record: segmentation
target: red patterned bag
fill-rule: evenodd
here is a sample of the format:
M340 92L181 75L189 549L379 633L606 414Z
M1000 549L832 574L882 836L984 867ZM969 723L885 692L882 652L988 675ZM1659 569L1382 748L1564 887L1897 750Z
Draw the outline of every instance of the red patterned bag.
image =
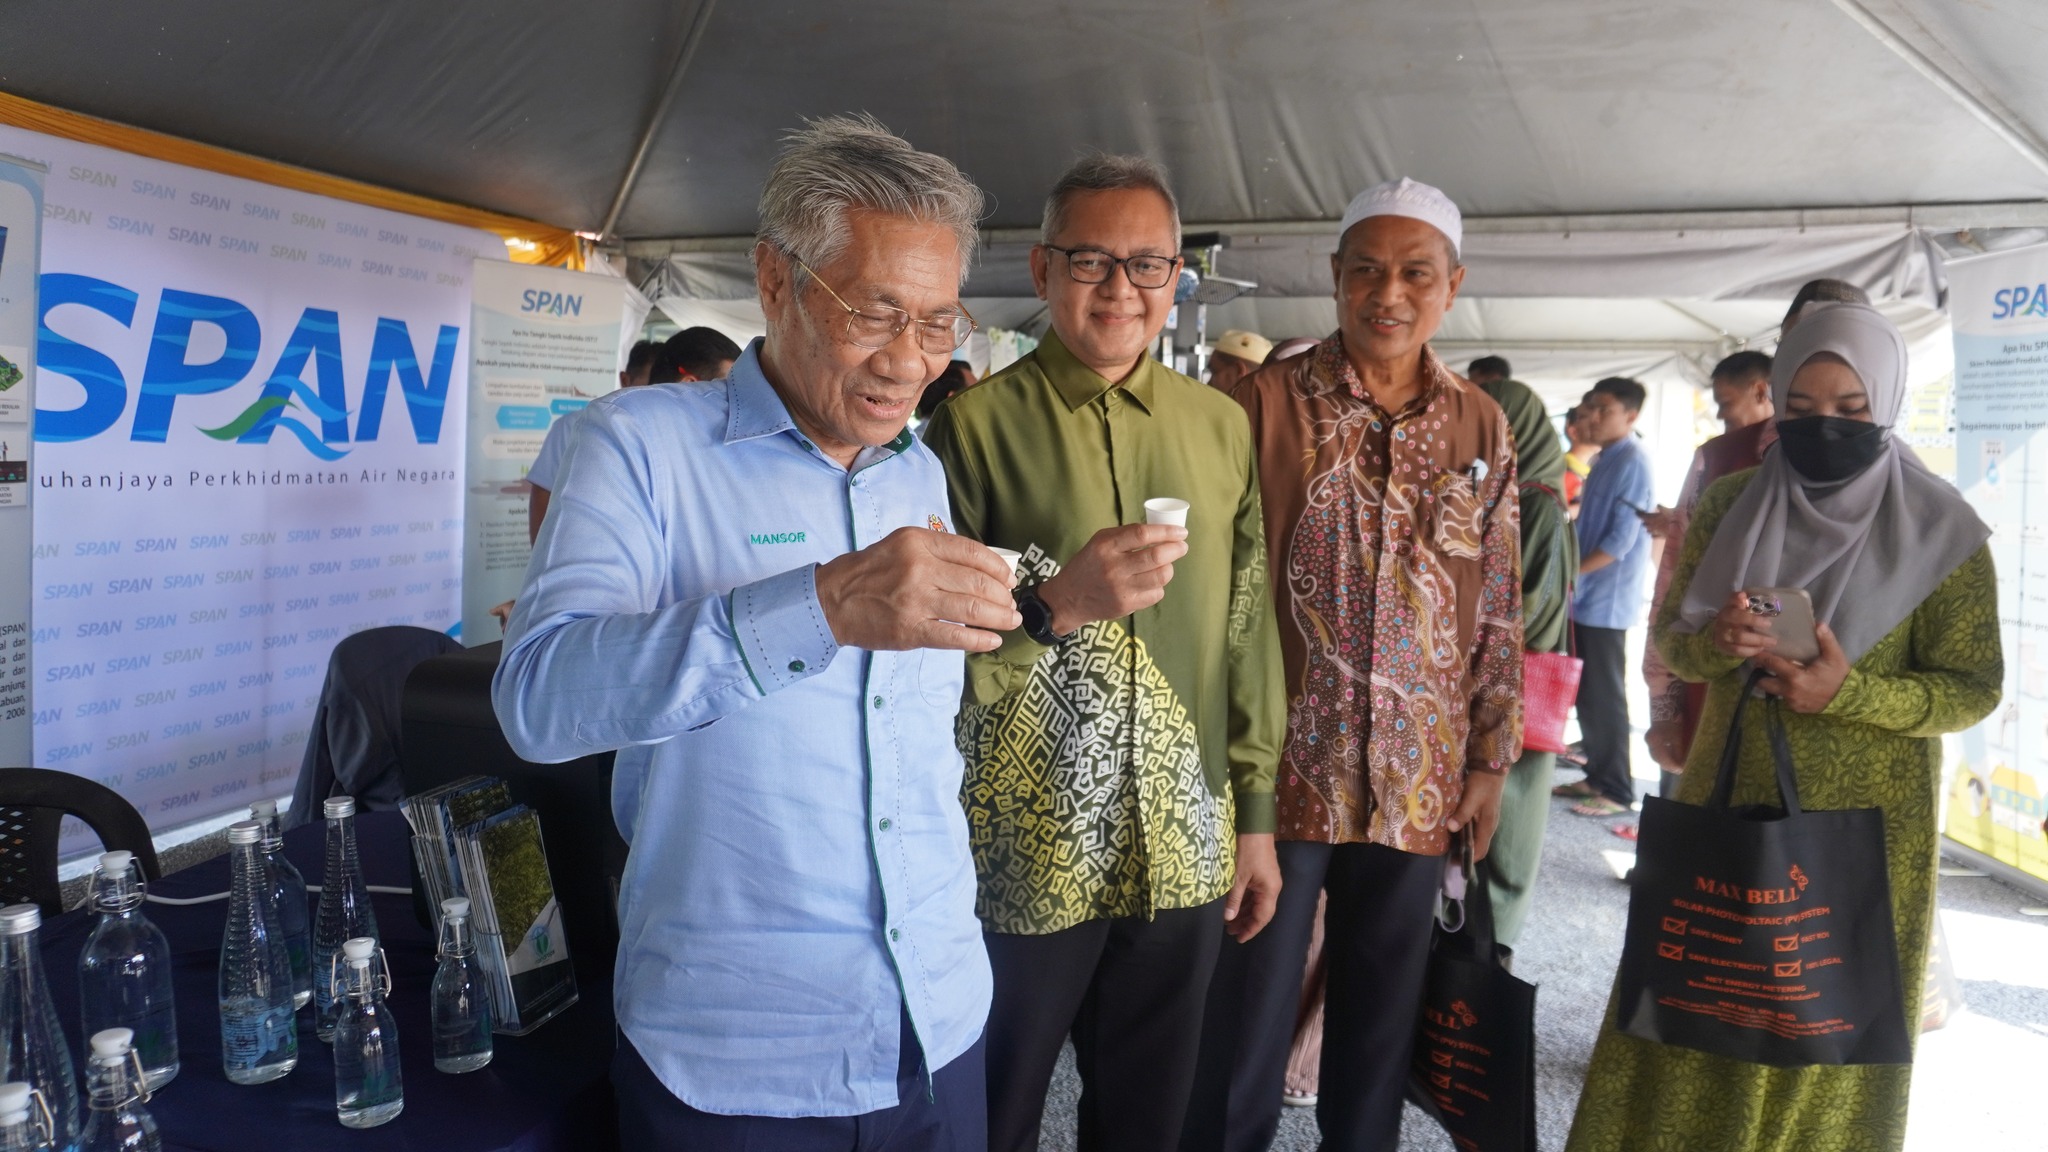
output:
M1547 653L1525 652L1523 680L1523 750L1559 753L1566 751L1565 726L1576 698L1584 661L1566 652Z

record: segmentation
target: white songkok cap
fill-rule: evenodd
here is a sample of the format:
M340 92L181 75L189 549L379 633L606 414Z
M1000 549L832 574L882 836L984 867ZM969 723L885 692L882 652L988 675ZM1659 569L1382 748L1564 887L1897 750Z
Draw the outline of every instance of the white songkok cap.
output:
M1376 185L1358 194L1351 202L1343 216L1339 231L1340 238L1355 224L1373 216L1398 216L1412 218L1433 226L1450 240L1455 257L1462 253L1462 216L1456 205L1438 188L1405 178Z

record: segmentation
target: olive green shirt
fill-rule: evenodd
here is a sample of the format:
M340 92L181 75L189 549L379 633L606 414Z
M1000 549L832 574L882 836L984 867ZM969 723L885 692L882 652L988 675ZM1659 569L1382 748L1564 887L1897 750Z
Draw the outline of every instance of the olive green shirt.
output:
M924 437L946 468L957 531L985 543L1022 552L1020 583L1034 584L1056 573L1099 529L1145 521L1144 501L1169 496L1190 501L1188 547L1161 602L1128 618L1089 624L1051 650L1015 631L996 652L968 656L966 697L956 732L967 767L963 795L979 879L978 913L991 931L1042 935L1086 921L1198 906L1224 896L1234 880L1235 834L1272 832L1274 775L1284 729L1285 701L1278 634L1268 595L1260 493L1247 419L1231 398L1146 357L1121 385L1097 376L1049 334L1032 354L940 406Z

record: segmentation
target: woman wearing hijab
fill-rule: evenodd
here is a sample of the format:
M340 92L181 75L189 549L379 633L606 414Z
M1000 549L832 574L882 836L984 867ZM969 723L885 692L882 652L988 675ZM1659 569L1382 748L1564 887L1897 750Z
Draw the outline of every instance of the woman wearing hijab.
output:
M1958 493L1903 452L1891 434L1905 397L1905 348L1897 329L1867 305L1837 304L1808 312L1782 343L1771 377L1780 439L1758 468L1719 480L1702 498L1655 632L1658 647L1677 676L1709 684L1707 703L1677 799L1698 805L1707 799L1750 663L1767 672L1759 687L1781 699L1803 807L1811 810L1881 808L1907 1021L1917 1020L1936 883L1936 799L1941 759L1939 736L1973 725L1996 706L2003 672L1988 529ZM1618 1152L1623 1149L1858 1152L1901 1148L1905 1134L1910 1065L1769 1067L1645 1041L1614 1031L1612 1002L1567 1147L1569 1152ZM1804 587L1814 603L1821 655L1803 667L1780 657L1739 593L1756 587ZM1733 804L1779 804L1765 724L1751 724L1743 734Z
M1508 419L1516 453L1523 574L1524 647L1528 652L1547 653L1565 650L1568 627L1568 607L1579 554L1564 495L1565 456L1542 400L1528 386L1511 379L1498 379L1479 386L1501 406ZM1550 809L1549 799L1556 758L1555 753L1525 750L1508 775L1495 840L1481 867L1487 881L1499 942L1513 946L1526 919Z

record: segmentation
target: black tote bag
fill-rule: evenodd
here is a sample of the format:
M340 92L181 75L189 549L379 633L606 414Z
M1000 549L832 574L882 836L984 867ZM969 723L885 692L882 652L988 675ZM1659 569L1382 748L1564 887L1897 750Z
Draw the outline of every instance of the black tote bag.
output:
M1414 1042L1408 1098L1440 1123L1460 1152L1532 1152L1536 1150L1534 1050L1535 986L1512 975L1505 965L1512 951L1496 942L1488 889L1482 879L1475 878L1469 860L1463 864L1464 896L1447 900L1447 907L1463 907L1462 923L1450 929L1440 920L1433 933L1422 1006Z
M1787 1066L1910 1063L1881 809L1802 811L1778 701L1767 704L1770 744L1784 808L1730 808L1743 723L1756 675L1740 696L1710 802L1700 807L1650 796L1644 804L1618 988L1618 1028L1625 1034L1754 1063Z

